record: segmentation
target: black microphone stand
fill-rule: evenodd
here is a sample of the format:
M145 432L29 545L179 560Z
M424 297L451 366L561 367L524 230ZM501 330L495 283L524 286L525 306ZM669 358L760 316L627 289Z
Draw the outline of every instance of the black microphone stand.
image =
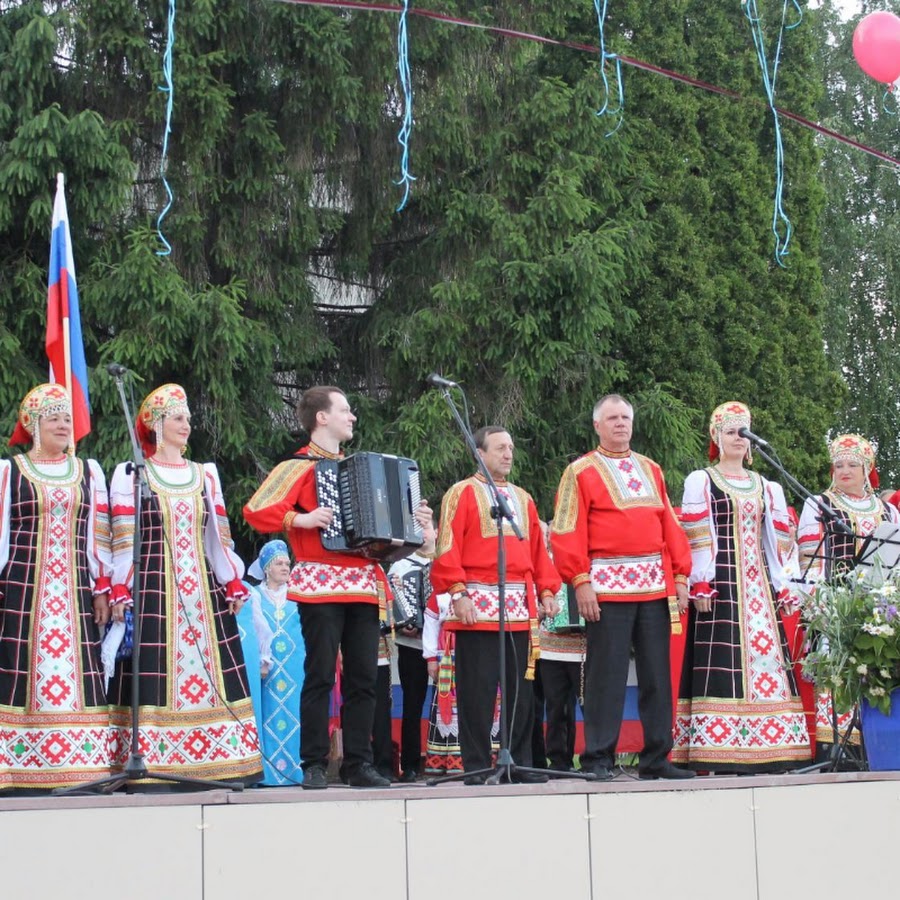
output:
M506 558L504 521L508 522L517 539L521 541L524 537L508 504L482 459L470 430L449 392L449 386L458 387L465 397L461 387L450 382L443 384L435 382L448 405L452 415L479 470L489 487L493 501L491 512L496 524L498 537L497 548L498 592L499 615L498 619L500 708L500 737L497 759L494 767L468 772L459 772L425 781L430 786L476 776L487 776L485 784L495 785L503 781L512 783L516 772L554 778L580 778L584 780L594 780L593 774L574 773L520 766L514 762L509 746L506 664Z
M814 555L809 561L800 581L804 581L815 558L829 559L827 554L819 554L819 549L823 546L828 534L841 535L855 540L858 536L838 515L835 510L825 504L789 473L777 457L769 454L762 447L760 441L750 438L758 454L776 470L799 496L813 504L819 511L825 532ZM830 770L836 772L842 758L846 752L853 728L858 726L858 713L854 710L854 715L842 740L839 733L837 712L832 701L831 708L831 721L833 736L832 748L828 759L794 770L794 774L805 774L813 772Z
M146 472L146 463L142 449L137 439L130 407L124 391L124 367L108 368L115 380L132 445L133 458L129 465L134 478L133 578L132 587L133 641L131 675L131 751L122 771L85 784L54 790L53 795L64 795L94 792L108 794L129 783L146 779L189 785L202 789L223 789L241 791L246 787L242 782L224 782L150 771L147 767L140 749L140 674L142 565L142 532L141 523L144 500L149 500L151 491Z

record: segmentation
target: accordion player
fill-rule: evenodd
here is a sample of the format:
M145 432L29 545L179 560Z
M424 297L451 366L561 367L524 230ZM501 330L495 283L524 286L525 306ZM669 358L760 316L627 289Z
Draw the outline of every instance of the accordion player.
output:
M421 499L419 472L416 462L407 458L362 451L340 460L324 459L316 461L315 474L318 503L335 511L331 525L321 532L322 545L328 550L341 553L355 553L387 563L401 559L416 551L424 542L423 530L414 516Z

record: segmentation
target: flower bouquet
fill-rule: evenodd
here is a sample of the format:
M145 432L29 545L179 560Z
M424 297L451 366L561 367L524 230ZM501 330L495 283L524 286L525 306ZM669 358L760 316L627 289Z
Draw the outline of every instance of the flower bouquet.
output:
M806 627L810 650L803 664L804 673L814 681L820 689L831 691L836 711L840 714L851 711L862 699L886 715L890 714L891 692L900 686L900 592L893 576L884 579L877 566L869 573L852 570L832 584L820 584L804 605L802 618Z

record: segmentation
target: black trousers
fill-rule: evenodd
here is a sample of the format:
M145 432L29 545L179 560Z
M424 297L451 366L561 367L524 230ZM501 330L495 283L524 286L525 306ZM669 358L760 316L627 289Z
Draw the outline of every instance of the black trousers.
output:
M377 670L375 700L375 710L372 734L372 744L373 764L384 775L390 777L393 773L392 710L391 671L390 665L378 665Z
M422 746L422 728L423 708L427 692L428 680L427 664L420 649L397 643L398 674L402 691L402 713L400 767L403 772L412 771L417 772L421 769Z
M545 717L545 699L542 678L542 660L538 660L535 665L534 678L532 685L534 715L531 740L532 762L532 768L547 768L547 754L544 731Z
M496 631L460 631L455 632L455 653L457 704L461 755L465 772L491 768L491 732L500 673L499 658L499 639ZM507 695L504 700L510 725L509 748L516 765L530 767L532 763L531 743L534 708L531 684L524 677L527 665L528 632L518 631L506 633L506 679Z
M585 751L581 759L584 768L598 763L612 768L623 714L630 650L633 645L638 683L638 708L644 734L644 745L639 758L639 767L642 771L656 768L664 764L673 745L670 658L670 620L667 599L637 602L605 602L601 604L600 620L586 625L587 644L584 705Z
M371 603L300 603L301 626L306 650L304 678L300 702L302 766L305 770L314 765L327 766L329 751L329 697L334 684L337 653L341 648L343 660L342 681L342 719L344 758L343 772L351 774L364 762L372 763L371 741L374 723L378 649L380 633L377 604Z
M569 770L574 765L574 756L576 732L575 703L581 688L581 662L541 659L539 663L546 707L546 752L551 768L564 771Z

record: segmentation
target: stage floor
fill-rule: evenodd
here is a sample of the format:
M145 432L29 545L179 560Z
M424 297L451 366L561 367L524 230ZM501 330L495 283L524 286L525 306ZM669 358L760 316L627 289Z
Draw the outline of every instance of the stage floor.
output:
M466 787L456 782L432 787L421 783L380 790L273 788L169 794L118 794L108 797L0 798L0 854L5 892L11 896L149 900L225 900L285 896L379 900L425 900L446 889L465 900L563 897L567 900L666 896L694 900L767 900L786 896L855 897L864 886L858 865L862 859L880 860L887 873L900 831L900 773L844 773L745 777L704 777L685 782L642 782L624 775L602 784L560 779L549 784Z

